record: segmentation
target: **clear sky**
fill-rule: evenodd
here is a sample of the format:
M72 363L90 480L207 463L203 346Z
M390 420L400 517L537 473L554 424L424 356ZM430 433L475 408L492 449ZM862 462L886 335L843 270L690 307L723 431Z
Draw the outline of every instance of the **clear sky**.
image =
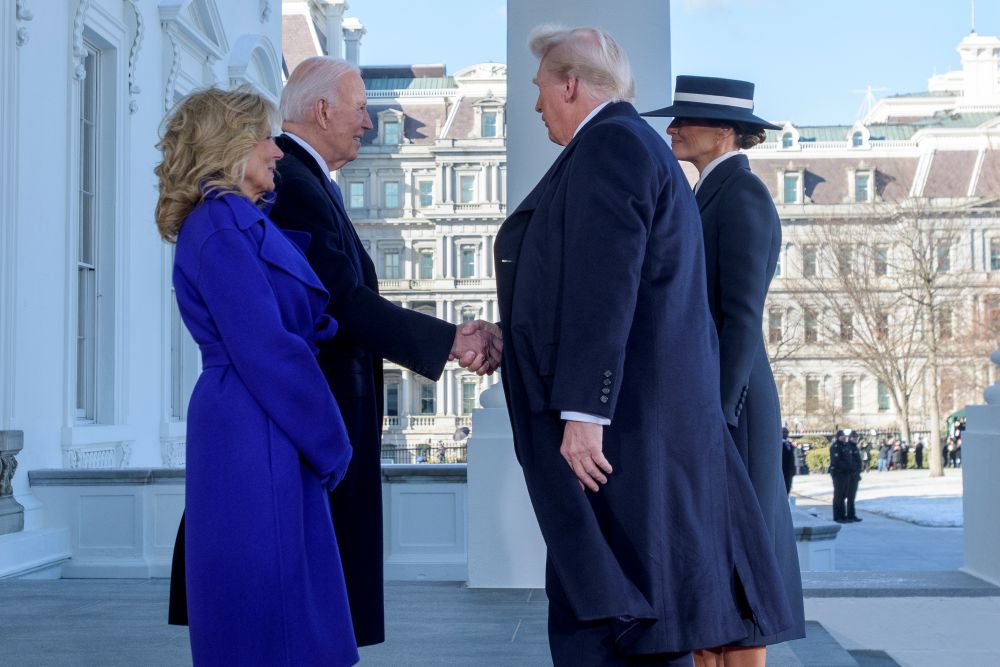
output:
M871 84L877 96L924 91L931 74L961 69L955 46L971 31L971 0L671 0L672 75L687 73L747 79L757 83L756 114L773 121L791 120L800 125L852 124L865 97L861 90ZM450 73L480 61L506 62L505 4L504 0L349 0L348 16L357 16L367 28L361 50L363 64L445 63ZM979 34L1000 36L1000 0L976 0L976 29Z

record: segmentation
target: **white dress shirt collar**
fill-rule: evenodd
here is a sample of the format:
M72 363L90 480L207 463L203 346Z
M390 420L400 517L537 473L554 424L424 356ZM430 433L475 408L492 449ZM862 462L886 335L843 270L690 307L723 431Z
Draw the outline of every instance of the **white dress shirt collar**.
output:
M325 161L316 150L303 139L292 133L286 131L283 133L298 144L314 158L320 167L321 171L332 181L333 180L330 174L330 171Z
M736 150L726 153L712 160L705 168L701 174L699 179L694 187L694 192L696 195L700 187L705 181L711 171L724 161L736 155L740 155L740 151Z
M571 139L575 137L583 126L584 126L592 119L605 107L611 102L609 101L605 101L594 108L583 120L578 126L574 132L573 136Z

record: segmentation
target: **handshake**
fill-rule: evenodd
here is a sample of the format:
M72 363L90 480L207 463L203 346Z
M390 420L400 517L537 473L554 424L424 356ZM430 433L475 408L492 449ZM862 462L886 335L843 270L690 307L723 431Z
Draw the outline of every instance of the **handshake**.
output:
M503 344L501 332L497 325L483 320L475 320L461 324L457 327L455 340L449 356L449 360L457 360L461 366L481 376L492 373L499 367L502 353Z

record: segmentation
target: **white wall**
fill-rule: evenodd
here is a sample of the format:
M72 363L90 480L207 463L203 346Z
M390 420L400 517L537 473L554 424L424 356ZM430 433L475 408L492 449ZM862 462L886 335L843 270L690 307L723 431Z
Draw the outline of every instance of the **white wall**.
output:
M157 235L153 219L156 196L153 168L160 157L155 145L164 111L178 95L208 84L224 85L250 79L275 99L280 89L280 17L275 0L68 0L64 2L24 3L20 16L13 1L4 2L0 14L0 142L3 148L0 195L5 203L0 218L0 428L24 431L24 445L14 483L14 494L26 507L26 529L42 524L29 516L40 509L30 495L27 471L72 465L71 449L114 448L112 466L164 466L160 443L183 436L185 424L169 422L170 319L169 252ZM100 297L114 311L107 324L113 331L112 355L99 367L113 375L113 397L103 425L76 424L75 401L77 219L79 214L79 100L82 82L77 74L84 38L98 44L107 63L101 86L109 95L98 116L107 131L99 148L107 154L110 180L103 196L102 221L114 227L114 241L105 248L114 266L114 286Z

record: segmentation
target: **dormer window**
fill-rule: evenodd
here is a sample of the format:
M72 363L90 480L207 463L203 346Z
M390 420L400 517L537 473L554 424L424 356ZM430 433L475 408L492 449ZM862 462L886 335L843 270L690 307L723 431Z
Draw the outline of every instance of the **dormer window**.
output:
M779 201L785 205L802 204L804 199L803 194L803 172L800 170L786 170L779 173Z
M875 177L874 170L862 167L863 168L848 170L848 202L853 203L870 203L875 201Z
M871 137L869 129L860 121L857 121L848 132L845 138L851 148L856 149L866 149L870 148L870 141Z
M792 123L788 122L783 127L779 136L780 146L782 150L800 150L799 139L800 141L800 135L798 131Z
M481 135L485 138L495 138L497 135L497 113L494 111L483 111L481 118Z
M400 142L400 125L398 121L390 121L384 123L383 130L383 143L389 145L398 145Z
M870 201L870 173L863 172L855 173L855 202L862 203Z
M504 106L503 101L488 93L486 97L474 103L475 125L471 136L475 137L496 139L503 136L504 118Z
M406 142L403 135L404 121L405 117L403 113L397 109L386 109L377 113L378 119L378 138L377 143L386 146L398 146Z

